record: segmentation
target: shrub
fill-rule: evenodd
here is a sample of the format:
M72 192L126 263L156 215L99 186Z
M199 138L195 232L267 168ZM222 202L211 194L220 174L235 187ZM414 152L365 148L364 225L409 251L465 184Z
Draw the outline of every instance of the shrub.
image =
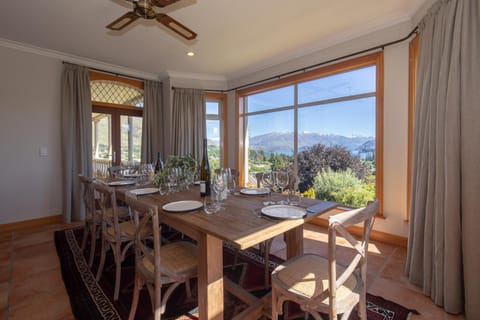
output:
M373 182L369 181L364 182L355 176L351 169L348 169L344 171L334 171L329 168L327 169L322 169L317 175L314 180L314 187L316 198L324 200L331 201L355 207L360 207L366 205L367 202L375 198L375 186Z

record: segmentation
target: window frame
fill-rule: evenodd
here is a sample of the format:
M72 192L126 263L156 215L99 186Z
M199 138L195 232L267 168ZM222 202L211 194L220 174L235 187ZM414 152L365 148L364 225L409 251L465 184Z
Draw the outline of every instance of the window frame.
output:
M239 169L240 175L239 181L244 181L245 177L245 139L246 131L244 118L245 114L245 98L250 95L283 87L336 74L374 65L376 66L376 89L375 93L376 105L376 116L375 127L376 137L375 141L376 155L376 197L379 201L379 212L377 216L383 218L383 183L384 175L383 170L384 116L384 58L383 51L373 53L322 67L269 82L236 91L235 102L236 100L235 113L236 119L235 121L236 129L239 139L236 145L237 165Z
M408 82L408 129L407 170L407 202L405 222L409 222L410 214L412 182L413 137L414 133L414 117L415 109L416 89L419 43L420 37L418 33L409 43L409 59Z

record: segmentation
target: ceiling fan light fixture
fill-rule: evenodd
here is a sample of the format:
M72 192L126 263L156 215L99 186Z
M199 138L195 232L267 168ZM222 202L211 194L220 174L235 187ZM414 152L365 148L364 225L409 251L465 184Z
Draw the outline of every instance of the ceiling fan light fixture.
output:
M186 55L190 57L192 57L196 54L192 51L188 51L187 53L186 51Z

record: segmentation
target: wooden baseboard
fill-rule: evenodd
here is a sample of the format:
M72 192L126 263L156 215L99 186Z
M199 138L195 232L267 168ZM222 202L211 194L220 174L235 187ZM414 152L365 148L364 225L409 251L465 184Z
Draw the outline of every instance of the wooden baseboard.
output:
M50 216L34 219L10 223L0 225L0 232L12 232L20 230L25 229L44 226L52 224L63 223L63 215L53 215L55 216Z
M408 244L408 238L380 231L372 230L370 237L373 240L381 242L387 244L398 246L406 248ZM328 220L321 218L313 219L308 223L317 225L328 228ZM358 226L352 226L347 229L352 233L357 236L361 236L363 233L363 228Z

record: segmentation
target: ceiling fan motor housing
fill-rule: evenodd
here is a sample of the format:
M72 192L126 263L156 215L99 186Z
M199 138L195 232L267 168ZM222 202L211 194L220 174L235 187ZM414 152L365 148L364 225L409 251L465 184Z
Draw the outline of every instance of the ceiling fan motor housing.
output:
M139 16L146 19L155 19L157 15L153 8L152 4L148 1L144 0L141 0L134 2L135 4L134 12Z

